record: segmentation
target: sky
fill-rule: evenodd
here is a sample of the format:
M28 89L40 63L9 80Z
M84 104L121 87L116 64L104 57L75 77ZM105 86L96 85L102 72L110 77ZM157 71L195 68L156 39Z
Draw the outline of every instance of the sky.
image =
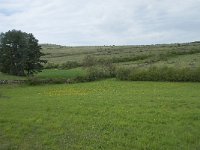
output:
M0 0L0 32L6 32L13 29L20 30L28 33L32 33L38 39L40 43L48 43L72 46L101 45L134 45L153 44L172 43L196 41L200 41L200 0Z

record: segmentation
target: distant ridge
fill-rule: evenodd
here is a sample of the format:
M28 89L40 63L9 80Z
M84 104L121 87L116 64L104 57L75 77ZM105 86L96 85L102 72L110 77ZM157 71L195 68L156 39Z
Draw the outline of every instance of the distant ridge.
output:
M76 46L69 46L56 44L46 43L40 43L41 46L47 46L62 47L105 47L110 46L108 47L113 46L157 46L155 45L161 46L166 45L170 45L185 44L183 45L188 44L195 44L195 43L199 44L200 42L200 41L194 41L192 42L182 42L178 43L180 42L176 43L167 43L153 44L149 44L139 45L140 44L133 45L90 45L86 46L88 45L80 46L82 45Z

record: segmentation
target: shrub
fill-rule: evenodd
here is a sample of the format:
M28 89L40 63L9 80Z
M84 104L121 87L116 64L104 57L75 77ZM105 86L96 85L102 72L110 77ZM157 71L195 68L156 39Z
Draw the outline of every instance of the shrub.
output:
M109 66L94 66L90 67L87 69L88 73L88 77L90 81L91 79L91 81L100 79L105 78L110 78L115 76L115 70L114 72L115 68L114 70L115 67L113 66L107 67Z
M50 69L59 68L59 65L58 64L50 63L49 62L43 67L46 69Z
M95 80L105 78L115 77L115 71L116 69L114 65L113 65L111 60L101 59L97 59L91 56L87 56L84 58L83 65L87 70L88 74L88 80L92 81Z
M83 66L86 67L90 67L96 65L97 61L98 60L90 55L86 55L88 56L84 57L83 62Z
M200 68L193 69L189 68L178 68L160 67L161 68L155 67L151 67L147 69L130 68L117 70L116 75L117 79L123 80L138 81L166 81L179 82L183 81L188 82L200 82Z
M122 80L129 80L130 75L131 71L131 69L127 68L119 68L118 70L117 68L116 74L116 78Z
M79 67L83 66L81 64L75 61L69 61L65 63L64 63L59 67L62 69L70 69Z

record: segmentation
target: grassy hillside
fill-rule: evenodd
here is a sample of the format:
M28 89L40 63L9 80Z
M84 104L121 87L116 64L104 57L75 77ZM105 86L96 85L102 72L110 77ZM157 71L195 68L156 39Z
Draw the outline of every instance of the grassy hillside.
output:
M47 55L43 57L51 63L57 64L61 64L70 61L75 61L81 63L86 55L91 55L99 59L101 58L106 59L112 59L114 63L119 64L117 65L125 66L146 67L154 65L163 65L181 67L198 67L200 64L200 42L192 42L194 43L174 44L153 45L139 46L107 46L73 47L68 47L56 45L50 45L52 44L47 45L43 44L42 47L42 51Z
M200 103L199 99L200 95L199 91L200 84L194 83L176 83L144 82L127 82L111 80L97 82L68 85L63 84L59 85L31 86L0 86L0 108L1 112L0 119L0 149L80 149L157 149L164 150L169 149L186 150L190 149L195 150L199 149L200 145Z
M175 44L152 45L140 46L96 46L74 47L70 47L48 44L42 44L42 52L45 53L44 59L48 60L47 66L52 63L54 67L58 65L63 69L52 69L44 70L40 73L35 76L42 78L71 78L84 75L86 74L84 69L79 68L77 69L65 70L67 69L66 65L74 67L80 67L83 61L86 56L90 55L98 60L103 59L110 60L117 67L130 68L128 67L144 68L148 68L152 66L160 67L165 66L179 68L184 68L186 67L191 68L195 68L200 67L200 42L191 42L193 43ZM0 73L0 80L7 80L26 79L21 77L10 76L5 74ZM67 64L70 60L72 63ZM61 67L64 66L64 68Z

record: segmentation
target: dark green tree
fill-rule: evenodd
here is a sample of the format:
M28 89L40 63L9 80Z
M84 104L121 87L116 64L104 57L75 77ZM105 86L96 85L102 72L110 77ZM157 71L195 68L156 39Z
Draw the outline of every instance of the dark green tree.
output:
M42 64L47 62L45 61L47 60L41 60L41 56L45 55L41 52L41 47L38 43L38 41L33 35L33 34L23 32L21 31L13 30L5 33L1 33L0 36L0 70L1 72L10 74L14 75L23 76L28 75L28 76L32 75L37 72L40 72L43 68Z

